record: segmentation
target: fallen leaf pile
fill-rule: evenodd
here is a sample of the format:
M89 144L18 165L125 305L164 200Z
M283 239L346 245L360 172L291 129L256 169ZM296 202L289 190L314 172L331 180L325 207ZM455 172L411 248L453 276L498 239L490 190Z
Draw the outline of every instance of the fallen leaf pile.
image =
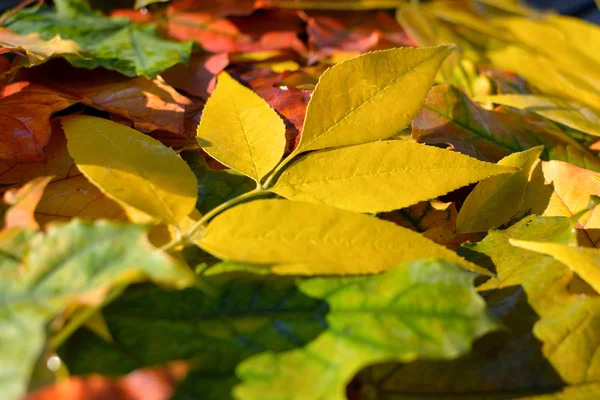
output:
M600 142L600 28L576 19L526 8L516 0L346 0L328 1L306 0L137 0L134 8L94 9L87 0L26 1L0 17L0 360L0 397L4 400L163 400L170 399L239 400L573 399L600 399Z

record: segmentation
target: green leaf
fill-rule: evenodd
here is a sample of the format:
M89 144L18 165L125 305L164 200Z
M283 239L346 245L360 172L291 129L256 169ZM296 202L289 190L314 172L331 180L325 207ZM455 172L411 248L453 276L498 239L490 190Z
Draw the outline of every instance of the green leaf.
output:
M44 6L40 6L24 9L16 13L5 23L5 27L22 34L37 33L48 41L58 35L65 39L74 41L85 51L81 53L85 58L69 55L63 55L73 66L90 69L101 67L117 71L130 77L141 75L151 78L172 66L179 63L187 63L192 49L192 42L178 43L161 39L158 29L152 25L143 25L132 23L127 18L107 18L90 11L87 2L71 1L58 1L56 10Z
M565 161L584 168L600 171L600 159L592 152L567 135L569 128L564 128L535 114L513 109L497 109L493 111L487 111L471 101L463 92L449 85L438 85L431 90L423 108L412 123L412 137L417 141L435 145L449 144L457 151L477 158L481 160L496 162L510 154L523 151L541 145L545 146L541 159Z
M514 173L517 169L482 162L455 152L407 141L381 141L336 149L314 152L302 158L286 169L271 191L292 200L305 201L325 204L359 212L379 212L399 209L416 203L443 195L451 191L494 175Z
M393 268L399 263L434 257L458 263L467 269L489 275L488 271L468 263L451 251L410 230L373 217L321 205L283 200L257 200L231 208L214 218L196 242L204 250L222 259L247 263L272 265L272 272L283 274L361 274L382 272Z
M196 151L185 151L181 155L194 173L198 182L198 194L196 207L200 212L204 214L223 203L251 190L256 187L256 183L245 176L233 174L225 170L214 170L209 167L200 152Z
M175 224L191 213L195 206L197 195L197 182L193 173L185 162L171 149L154 139L126 126L106 119L82 115L61 118L61 122L68 140L68 150L80 170L95 186L114 199L136 208L154 217Z
M300 143L294 153L364 143L389 138L406 127L420 109L441 63L453 51L451 46L419 48L399 48L369 53L340 63L329 69L321 76L309 103ZM381 113L382 109L397 110L391 113Z
M511 246L508 240L544 241L566 245L573 242L575 237L569 218L554 217L550 218L529 216L506 230L492 230L486 238L477 244L464 245L459 252L472 261L496 268L498 280L490 281L479 287L492 313L501 319L507 330L484 338L474 346L474 351L466 357L447 363L423 361L400 367L393 366L377 371L368 371L381 377L364 384L374 384L377 391L391 394L383 398L390 400L433 398L456 399L511 399L515 398L532 400L569 399L593 399L600 391L597 384L600 371L597 367L599 359L600 335L597 326L600 316L600 298L568 268L550 257ZM410 394L405 397L396 394Z
M218 77L217 85L204 108L202 118L197 130L197 136L201 145L205 151L225 165L250 177L258 182L277 165L283 156L286 142L285 137L285 124L279 115L272 109L268 103L250 89L245 87L225 72L221 72Z
M22 251L9 255L3 251L0 257L0 273L4 279L10 270L11 278L0 280L0 290L3 294L0 310L0 353L3 359L3 367L0 371L0 391L7 400L18 400L24 394L36 360L41 356L45 341L45 325L55 316L67 308L82 304L97 304L111 288L149 279L173 286L180 287L194 283L194 276L188 268L178 264L154 248L148 243L144 226L122 225L105 222L89 223L75 220L65 225L54 226L45 234L39 234L25 243L26 235L16 242L14 237L6 244L6 231L2 235L2 246L18 244Z
M400 265L383 275L358 277L297 279L243 274L208 276L205 281L214 288L214 296L192 289L179 292L169 292L152 288L131 290L103 311L114 342L113 346L81 329L60 352L72 371L78 374L96 372L108 374L179 359L193 359L195 367L175 398L232 399L345 399L344 387L357 371L366 365L390 359L408 362L419 358L452 359L468 352L472 341L498 327L486 314L483 302L472 288L473 275L463 271L454 263L427 260Z
M520 168L521 170L514 174L495 176L479 183L466 199L457 217L456 227L457 233L487 232L490 228L495 228L511 220L519 210L525 196L531 169L543 150L542 145L522 152L509 155L497 163L501 165Z
M481 102L490 102L509 106L533 112L554 121L594 136L600 136L600 113L593 109L585 105L566 99L548 96L505 94L507 95L484 96L478 96L475 100Z

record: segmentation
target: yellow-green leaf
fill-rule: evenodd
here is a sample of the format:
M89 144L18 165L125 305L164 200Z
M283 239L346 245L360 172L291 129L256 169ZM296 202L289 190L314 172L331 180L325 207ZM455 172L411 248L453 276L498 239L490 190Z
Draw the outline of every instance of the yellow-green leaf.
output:
M321 151L312 153L302 158L285 170L272 190L276 193L289 199L326 204L358 212L376 212L389 211L412 205L420 201L431 199L491 176L515 172L517 168L488 163L451 151L408 141L389 140Z
M577 247L559 243L530 241L513 239L508 239L511 245L534 252L547 255L564 264L574 271L593 288L596 292L600 293L600 250L595 248Z
M357 274L376 273L388 270L403 262L429 258L438 258L458 263L466 269L489 275L488 271L464 260L453 252L412 231L374 217L320 205L271 199L249 202L228 210L213 219L196 244L221 259L258 264L272 265L272 272L284 274Z
M479 102L490 102L517 108L533 112L549 119L570 127L595 136L600 136L600 112L587 106L572 100L550 96L532 95L504 94L505 95L482 96L478 96L475 100Z
M205 106L202 119L198 127L197 136L205 151L225 165L258 181L274 168L283 155L285 146L285 126L283 121L267 102L251 90L243 86L224 71L219 75L217 86Z
M113 199L124 203L148 214L174 224L181 220L194 210L197 196L197 182L195 176L186 163L171 149L152 138L124 125L101 118L80 115L60 119L68 140L68 150L81 172L96 186Z
M544 146L539 146L522 152L512 154L499 161L498 165L521 168L519 172L509 175L494 176L478 184L466 199L457 217L457 233L463 233L484 232L508 222L518 210L523 200L527 187L530 170L542 151Z
M441 63L451 53L453 46L444 46L420 48L398 48L373 52L339 63L325 72L319 80L308 106L300 144L295 153L306 151L364 143L389 138L407 126L419 110L425 99ZM382 109L393 111L381 113Z

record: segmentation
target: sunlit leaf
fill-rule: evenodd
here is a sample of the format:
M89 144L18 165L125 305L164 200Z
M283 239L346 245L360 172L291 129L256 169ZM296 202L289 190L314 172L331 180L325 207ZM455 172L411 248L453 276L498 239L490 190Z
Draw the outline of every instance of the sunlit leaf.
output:
M389 138L406 127L420 108L442 61L451 53L453 47L447 46L417 49L401 48L374 52L337 64L322 75L309 103L300 143L296 152L357 144ZM385 115L377 111L383 107L399 111Z
M79 169L94 184L110 197L170 223L176 223L191 213L195 205L197 194L197 184L195 176L183 160L171 149L166 147L156 140L130 128L104 119L86 116L74 116L60 119L67 137L69 151Z
M400 263L433 257L455 262L467 269L490 275L485 269L476 267L445 248L414 232L389 222L365 215L314 204L281 200L257 200L229 209L215 218L197 240L197 244L210 253L222 259L249 263L270 265L275 273L286 274L358 274L375 273L388 270ZM245 221L241 225L234 221ZM301 226L297 221L304 221Z
M487 163L450 151L407 141L381 141L336 149L314 152L302 158L286 169L272 189L276 193L293 200L321 203L359 212L375 212L390 211L443 195L451 191L494 175L514 173L517 169Z
M285 126L282 120L272 108L254 92L240 84L224 71L219 75L216 89L209 99L204 109L202 119L198 128L197 134L200 144L204 150L223 164L252 178L258 182L277 165L283 156L285 145Z
M489 178L479 183L466 199L457 217L457 233L486 232L491 228L495 228L511 220L518 211L525 195L531 168L542 152L543 148L539 146L522 152L512 154L499 161L498 165L521 168L519 172L509 175L502 175Z
M42 197L45 188L52 179L52 177L40 177L32 180L17 190L12 189L5 192L3 198L4 202L10 205L4 216L4 229L18 228L35 230L40 229L34 217L34 212L38 204Z

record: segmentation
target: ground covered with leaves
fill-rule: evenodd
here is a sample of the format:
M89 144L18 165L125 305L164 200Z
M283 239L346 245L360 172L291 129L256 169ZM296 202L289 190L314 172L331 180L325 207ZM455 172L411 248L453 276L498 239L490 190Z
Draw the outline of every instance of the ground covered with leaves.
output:
M463 0L449 1L353 0L139 1L136 9L94 10L86 0L55 0L52 5L30 0L0 16L0 184L3 194L0 242L0 392L3 400L85 399L322 400L488 399L600 399L600 209L596 207L600 194L600 28L579 20L525 8L515 0Z

